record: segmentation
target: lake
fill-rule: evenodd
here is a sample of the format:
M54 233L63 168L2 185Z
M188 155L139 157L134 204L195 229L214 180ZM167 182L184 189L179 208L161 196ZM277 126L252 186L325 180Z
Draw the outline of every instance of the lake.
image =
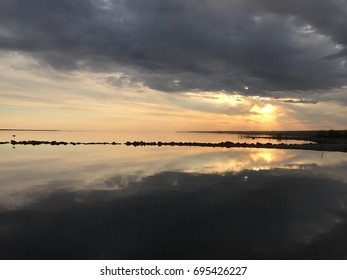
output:
M271 149L188 147L135 147L122 145L112 146L54 146L48 145L33 146L0 144L0 259L347 259L347 153ZM236 141L245 142L253 139L237 140L237 135L143 132L61 132L2 132L0 141L9 141L15 133L17 140L101 141L192 141L205 142ZM270 139L255 139L259 142Z

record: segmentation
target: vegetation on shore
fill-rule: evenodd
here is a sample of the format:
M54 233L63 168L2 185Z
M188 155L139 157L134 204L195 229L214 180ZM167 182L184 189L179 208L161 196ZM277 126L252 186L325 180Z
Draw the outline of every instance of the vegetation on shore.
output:
M205 133L228 134L237 134L241 136L241 138L251 138L253 139L262 138L280 140L300 140L318 143L319 144L347 143L347 130L307 130L303 131L180 131L178 132L201 133Z

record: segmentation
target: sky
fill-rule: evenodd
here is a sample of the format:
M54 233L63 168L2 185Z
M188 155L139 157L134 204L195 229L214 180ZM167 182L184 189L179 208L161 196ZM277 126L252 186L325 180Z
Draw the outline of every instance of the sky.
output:
M295 0L289 1L267 0L164 0L1 0L0 8L0 128L123 130L288 130L321 129L347 129L347 0Z

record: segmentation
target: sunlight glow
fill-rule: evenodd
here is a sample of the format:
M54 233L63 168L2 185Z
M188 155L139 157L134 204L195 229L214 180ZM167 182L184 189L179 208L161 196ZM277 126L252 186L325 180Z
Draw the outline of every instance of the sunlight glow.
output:
M250 111L256 113L264 115L272 114L275 110L274 111L274 106L270 104L268 104L262 107L260 107L257 105L253 106Z
M263 152L255 153L252 155L252 159L256 162L268 163L269 164L279 159L274 159L273 156L274 152L272 151L261 151Z
M223 94L219 94L217 97L217 102L219 103L223 103L227 104L231 106L236 106L240 104L245 104L246 102L245 98L243 96L239 95L233 95Z

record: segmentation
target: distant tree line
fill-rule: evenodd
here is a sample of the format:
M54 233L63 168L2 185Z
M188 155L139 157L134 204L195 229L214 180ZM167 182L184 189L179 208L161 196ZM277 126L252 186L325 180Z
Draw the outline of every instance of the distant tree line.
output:
M347 138L347 130L320 130L322 131L317 131L317 137L320 138Z

